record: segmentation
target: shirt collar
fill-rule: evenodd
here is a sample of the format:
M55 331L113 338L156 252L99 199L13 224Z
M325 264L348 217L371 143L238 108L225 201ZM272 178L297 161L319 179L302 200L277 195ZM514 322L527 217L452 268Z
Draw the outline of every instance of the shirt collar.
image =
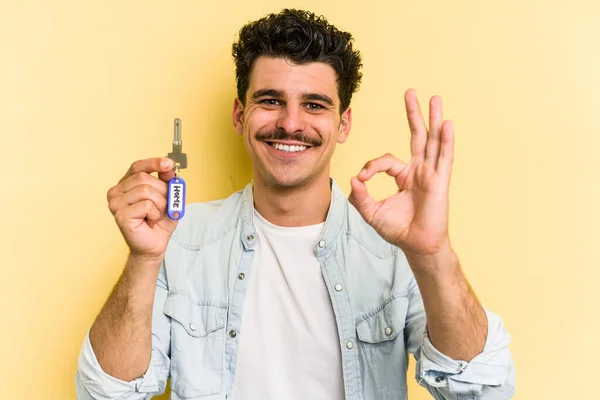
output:
M331 200L329 210L328 210L322 235L317 245L317 252L319 253L324 251L332 245L339 234L341 230L344 218L347 213L348 206L345 195L333 178L330 178L331 194ZM253 221L253 214L254 210L253 199L253 180L243 189L241 204L241 222L242 226L241 233L241 240L246 250L251 249L256 242L256 230Z

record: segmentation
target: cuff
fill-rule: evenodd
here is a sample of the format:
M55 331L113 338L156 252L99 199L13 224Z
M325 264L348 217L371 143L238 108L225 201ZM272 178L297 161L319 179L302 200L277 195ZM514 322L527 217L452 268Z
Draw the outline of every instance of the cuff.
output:
M506 382L511 358L508 348L510 337L503 327L501 318L485 309L488 321L488 333L483 352L470 361L454 360L440 352L433 346L427 333L424 336L416 371L418 382L423 386L423 381L428 385L436 388L447 387L452 393L477 395L481 393L484 386L500 386Z
M157 378L160 367L151 363L146 373L141 377L128 382L119 379L105 373L102 369L95 355L89 339L89 331L88 331L81 350L78 361L78 369L76 377L77 390L78 399L113 400L115 399L140 400L146 399L146 394L159 391L159 383Z

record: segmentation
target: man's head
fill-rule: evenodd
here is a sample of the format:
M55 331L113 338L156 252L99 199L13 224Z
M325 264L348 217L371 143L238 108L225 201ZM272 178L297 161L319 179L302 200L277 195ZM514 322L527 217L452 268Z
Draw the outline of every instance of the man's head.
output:
M329 24L325 18L306 11L285 9L278 14L272 14L246 25L240 30L238 42L234 43L232 51L236 66L237 95L244 105L254 63L259 56L266 56L274 58L283 58L299 65L315 62L321 62L329 65L335 70L338 87L338 94L340 101L340 115L350 105L352 94L358 89L362 75L360 71L361 63L360 53L352 48L352 37L350 33L341 31L334 26Z
M284 188L298 187L319 179L328 178L330 158L337 142L343 143L348 135L351 123L350 99L360 84L361 57L358 51L353 50L351 35L332 26L323 17L319 17L310 12L286 9L278 14L272 14L244 26L239 33L239 40L233 44L233 55L235 60L238 98L234 104L234 125L238 134L243 135L246 146L254 164L255 178L269 185Z

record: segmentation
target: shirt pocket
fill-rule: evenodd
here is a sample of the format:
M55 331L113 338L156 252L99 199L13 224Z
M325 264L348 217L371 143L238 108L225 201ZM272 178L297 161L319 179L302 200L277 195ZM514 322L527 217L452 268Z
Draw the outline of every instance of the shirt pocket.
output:
M356 325L356 330L358 339L360 360L362 366L365 390L375 392L376 399L393 399L404 398L406 391L406 373L407 363L403 333L408 309L408 297L396 297L360 317Z
M171 388L180 397L188 399L194 399L218 393L221 391L223 380L223 365L224 331L227 309L212 305L200 305L184 294L169 294L165 302L163 310L164 314L171 318Z

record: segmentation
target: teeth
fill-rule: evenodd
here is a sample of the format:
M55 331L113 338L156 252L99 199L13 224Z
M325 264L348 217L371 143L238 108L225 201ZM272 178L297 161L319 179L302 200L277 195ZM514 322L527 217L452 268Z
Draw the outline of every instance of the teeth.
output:
M292 146L276 143L272 144L272 146L281 151L288 152L297 152L305 150L308 147L306 146L292 145Z

